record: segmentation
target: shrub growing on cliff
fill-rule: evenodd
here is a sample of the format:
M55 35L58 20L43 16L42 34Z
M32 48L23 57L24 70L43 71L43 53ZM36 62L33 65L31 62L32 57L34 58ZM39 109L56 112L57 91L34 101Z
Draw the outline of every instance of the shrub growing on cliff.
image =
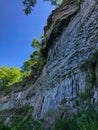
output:
M4 124L5 123L0 122L0 130L10 130L10 128Z
M70 117L68 117L64 119L58 119L55 121L54 130L77 130L76 118L72 116Z
M76 116L77 115L71 115L63 119L56 119L54 126L54 130L98 130L98 113L96 113L94 109L91 105L86 109L84 110Z
M24 62L23 66L22 67L22 71L27 73L30 74L31 74L31 72L35 69L37 71L39 71L39 68L41 70L45 64L46 63L46 59L43 57L42 50L42 44L37 38L33 38L35 39L32 41L32 47L36 49L35 50L30 56L30 59ZM41 37L42 41L44 37L44 36L43 34Z
M98 70L98 50L96 50L88 57L89 58L85 60L81 67L82 69L87 71L88 70L93 71Z

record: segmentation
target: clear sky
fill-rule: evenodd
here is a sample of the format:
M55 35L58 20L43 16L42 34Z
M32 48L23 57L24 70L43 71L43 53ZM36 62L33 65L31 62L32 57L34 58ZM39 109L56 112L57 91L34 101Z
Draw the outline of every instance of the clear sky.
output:
M14 66L17 67L21 67L24 61L28 59L29 59L29 55L31 54L33 50L31 46L31 44L32 42L35 37L39 39L41 34L43 33L43 28L46 23L47 18L51 11L51 10L55 7L51 6L50 2L44 2L41 0L37 0L37 3L32 12L30 15L26 16L23 11L24 7L22 4L22 0L0 0L0 67L4 65L5 65L8 67Z

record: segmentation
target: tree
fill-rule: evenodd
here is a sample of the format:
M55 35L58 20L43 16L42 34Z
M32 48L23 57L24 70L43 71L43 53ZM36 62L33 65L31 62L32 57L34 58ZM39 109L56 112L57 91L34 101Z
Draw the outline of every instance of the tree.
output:
M22 81L23 77L26 77L28 75L24 72L21 72L19 68L11 67L9 68L5 66L2 66L0 69L0 86L1 90L3 88L5 88L14 84L18 82Z
M32 7L34 7L36 3L36 0L23 0L23 5L24 3L25 9L24 10L26 14L27 14L31 13Z
M23 5L24 3L25 9L24 10L26 14L32 13L31 12L37 1L38 0L23 0ZM52 5L60 6L61 4L66 2L66 0L42 0L45 1L50 1Z
M37 38L33 38L35 39L33 40L31 46L36 49L30 56L30 59L24 62L23 66L21 67L22 71L27 73L30 74L32 70L32 68L36 66L37 65L39 65L39 68L42 68L44 65L46 61L45 57L44 59L41 51L42 49L42 42L40 42ZM41 38L42 41L44 39L44 35L42 33Z
M31 67L35 64L37 63L30 59L26 61L25 61L21 68L22 71L27 73L29 76L31 72Z
M33 38L35 39L33 40L31 46L36 49L30 56L30 59L24 62L23 66L21 68L23 69L21 70L29 74L31 73L31 67L37 64L38 64L39 61L41 56L40 47L41 49L41 44L37 38Z
M41 44L37 38L34 38L33 42L32 40L32 45L30 45L34 48L38 48L41 47Z

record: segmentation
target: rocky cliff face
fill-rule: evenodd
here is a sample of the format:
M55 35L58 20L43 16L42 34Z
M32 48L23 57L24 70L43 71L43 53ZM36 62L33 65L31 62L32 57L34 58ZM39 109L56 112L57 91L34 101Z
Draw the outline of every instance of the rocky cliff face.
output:
M23 91L14 92L9 94L10 95L4 96L4 95L0 97L0 111L2 111L10 109L17 108L28 105L34 108L32 115L35 119L38 119L44 117L46 113L51 112L57 111L58 109L63 108L59 115L65 117L68 113L72 112L77 113L84 107L86 107L89 102L94 105L98 107L98 86L97 77L98 79L97 62L98 60L91 64L88 61L88 67L85 62L91 55L95 57L94 53L98 51L98 0L86 0L82 1L81 5L76 4L75 0L72 0L66 4L58 9L54 10L48 19L47 25L45 28L45 38L43 42L43 52L46 57L47 55L47 62L42 71L42 72L34 84L30 85L30 88ZM92 81L94 75L95 79ZM86 93L88 89L89 93ZM85 66L87 67L85 71Z

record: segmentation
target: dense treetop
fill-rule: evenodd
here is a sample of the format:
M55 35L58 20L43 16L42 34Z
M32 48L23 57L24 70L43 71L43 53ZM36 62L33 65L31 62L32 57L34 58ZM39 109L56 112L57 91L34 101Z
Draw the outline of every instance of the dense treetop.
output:
M18 82L22 81L23 78L27 76L28 75L24 72L21 72L19 68L13 67L7 68L9 67L3 66L0 68L0 89L3 89L12 85Z

